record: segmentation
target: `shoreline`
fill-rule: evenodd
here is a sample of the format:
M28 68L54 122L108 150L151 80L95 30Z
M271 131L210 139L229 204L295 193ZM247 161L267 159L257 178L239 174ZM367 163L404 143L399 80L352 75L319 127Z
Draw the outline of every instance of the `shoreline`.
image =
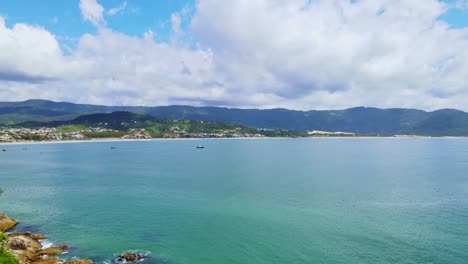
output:
M211 140L255 140L282 139L280 140L289 139L335 139L468 139L468 136L442 136L438 137L432 136L343 136L318 136L316 137L299 137L295 138L289 137L251 137L229 138L163 138L141 139L131 139L109 138L97 139L77 140L33 141L0 142L0 146L5 145L26 145L49 144L62 144L85 143L96 143L129 142L133 142L164 141L188 141Z
M143 141L143 142L147 141L151 141L174 140L197 140L200 138L180 138L182 139L168 138L140 139L130 139L110 138L102 138L104 139L100 139L78 140L66 140L44 141L26 141L4 142L0 142L0 146L3 145L25 145L48 144L62 144L85 143L95 143L102 142L100 143L111 142L128 142Z
M69 244L55 244L49 241L47 236L41 233L36 233L18 230L18 225L20 222L12 218L0 211L0 251L3 257L8 257L7 264L94 264L93 260L89 259L80 258L76 256L69 255ZM130 263L142 261L150 257L151 252L138 252L126 251L111 258L112 263Z

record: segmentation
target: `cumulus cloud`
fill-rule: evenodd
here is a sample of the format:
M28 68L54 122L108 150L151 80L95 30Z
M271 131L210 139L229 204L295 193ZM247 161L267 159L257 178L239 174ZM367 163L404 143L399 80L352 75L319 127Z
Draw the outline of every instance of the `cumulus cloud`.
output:
M107 13L108 15L113 16L123 11L127 8L127 1L124 1L122 4L116 7L109 9Z
M408 107L430 109L450 107L468 110L468 29L454 29L438 18L452 6L436 0L427 0L424 5L415 0L361 0L357 1L331 0L243 0L233 1L199 0L192 15L183 10L172 15L171 20L173 35L189 34L198 42L185 45L177 42L163 43L155 41L155 33L149 30L141 37L125 35L106 28L103 16L104 8L94 0L80 0L83 18L98 26L98 33L82 35L76 48L64 55L55 36L42 27L19 23L9 28L0 18L0 50L9 52L0 52L0 98L11 100L38 98L104 104L154 105L177 104L205 105L210 104L240 107L315 109L345 108L359 105L385 107ZM187 29L182 26L188 19L190 25Z
M188 48L176 47L163 43L156 43L147 33L143 38L132 37L106 29L101 31L96 35L86 35L81 38L77 50L73 56L76 61L85 62L90 66L89 72L85 73L86 79L79 81L79 85L89 90L92 97L82 99L83 101L102 102L110 104L114 103L154 105L159 104L168 104L178 97L185 97L189 98L198 97L202 94L208 99L216 99L217 95L215 91L218 87L205 85L206 80L214 81L218 78L213 74L212 53L208 50L195 50Z
M141 37L134 37L118 33L106 28L100 28L96 34L85 34L79 39L77 47L70 55L63 55L56 37L42 28L23 24L17 24L10 28L5 25L4 20L0 20L0 50L9 50L10 52L0 52L0 98L7 100L23 100L29 98L41 98L79 102L118 104L156 105L178 103L184 98L201 98L205 100L217 100L222 93L217 85L217 78L214 74L211 50L194 49L174 46L168 44L155 42L153 33L149 31Z
M458 96L468 97L468 70L466 60L468 56L468 31L452 29L444 22L437 20L448 9L447 5L437 1L426 1L423 6L419 1L403 0L389 0L331 1L327 0L305 1L300 0L280 1L257 0L220 2L215 0L204 0L199 2L195 16L192 21L192 29L204 45L212 47L216 65L232 86L239 87L243 93L261 95L266 99L259 104L269 105L267 98L276 104L302 108L314 108L345 107L355 105L373 105L389 107L408 106L429 108L440 107L466 107L457 100Z
M80 0L79 5L83 19L92 23L93 25L98 26L105 24L105 21L103 16L104 8L95 0Z
M19 23L10 28L6 26L4 17L0 17L0 54L0 80L6 80L22 82L35 82L44 81L49 79L53 79L64 70L61 66L64 62L60 46L54 35L43 28L36 26L32 26L27 24Z

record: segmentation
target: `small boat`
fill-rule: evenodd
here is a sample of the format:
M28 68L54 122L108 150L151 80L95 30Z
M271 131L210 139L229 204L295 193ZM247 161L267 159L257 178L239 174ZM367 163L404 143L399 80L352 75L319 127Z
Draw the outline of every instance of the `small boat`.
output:
M203 145L199 145L195 148L199 149L203 149L205 147Z
M111 146L111 149L116 149L116 147L115 146Z
M1 150L4 152L6 152L6 149Z

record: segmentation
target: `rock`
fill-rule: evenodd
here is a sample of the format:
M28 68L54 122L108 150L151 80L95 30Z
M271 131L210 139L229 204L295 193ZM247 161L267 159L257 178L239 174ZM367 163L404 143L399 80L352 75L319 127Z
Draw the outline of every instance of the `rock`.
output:
M28 264L35 261L40 259L35 253L27 250L11 250L12 253L19 262L21 264Z
M43 259L37 260L32 262L31 264L56 264L63 263L63 260L56 258L51 258L49 259Z
M48 238L44 235L42 234L31 234L31 237L37 240L43 240Z
M19 240L15 240L11 241L9 245L10 247L10 249L15 250L27 250L27 247L25 243L23 242L25 241Z
M135 253L125 253L121 255L116 259L119 262L131 262L140 261L145 259L145 256L141 254Z
M3 232L10 230L12 228L17 225L17 222L6 215L4 213L0 212L0 231Z
M93 264L93 261L84 259L77 259L75 260L69 260L64 263L66 264Z
M18 260L20 264L25 264L40 259L36 253L42 246L38 241L26 235L17 235L12 237L9 236L9 240L6 246L11 249L11 251Z
M40 250L40 251L36 253L39 255L56 255L61 254L68 250L68 246L66 245L62 245L60 246L55 246Z
M25 250L33 252L36 252L43 247L42 246L36 239L26 235L18 235L16 236L12 236L14 237L9 236L9 242L8 244L10 247L15 246L19 249Z
M45 235L41 234L36 234L28 232L13 232L15 233L10 233L8 236L10 237L21 236L21 235L30 237L36 240L40 240L47 239L47 237Z

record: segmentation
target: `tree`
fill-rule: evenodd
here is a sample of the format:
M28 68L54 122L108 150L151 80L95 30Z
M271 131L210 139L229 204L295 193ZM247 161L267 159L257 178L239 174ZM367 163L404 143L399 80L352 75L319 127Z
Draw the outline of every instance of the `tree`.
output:
M14 256L4 248L4 246L7 242L7 238L1 231L0 234L0 263L5 264L18 264L18 262Z

